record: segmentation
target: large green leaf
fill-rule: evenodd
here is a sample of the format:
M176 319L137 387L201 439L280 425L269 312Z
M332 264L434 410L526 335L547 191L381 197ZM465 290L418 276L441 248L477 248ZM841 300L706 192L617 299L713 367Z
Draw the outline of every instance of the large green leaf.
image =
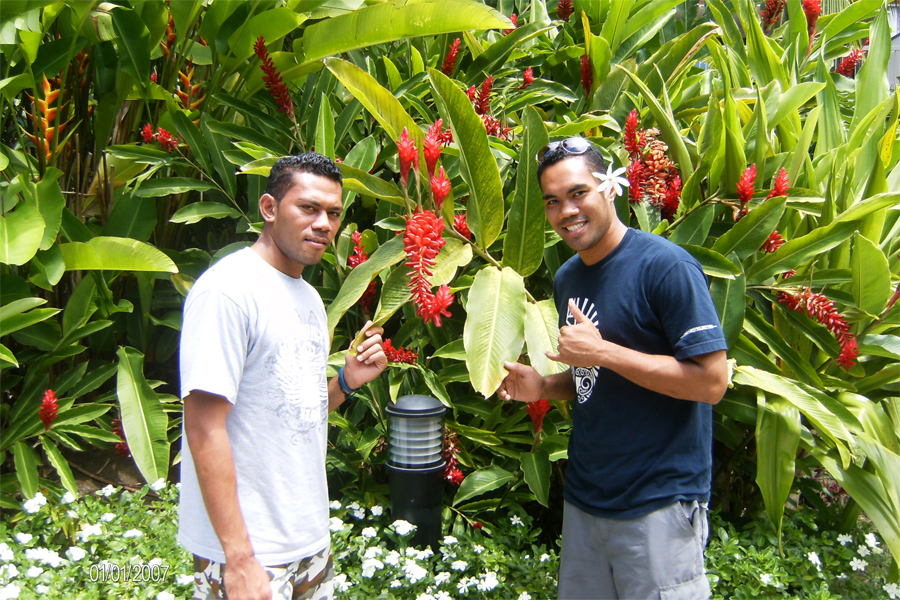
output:
M537 270L543 260L544 240L544 221L543 196L536 174L538 164L533 158L549 140L541 117L534 108L529 107L524 112L523 124L525 128L516 177L516 191L509 214L507 234L504 240L503 264L513 268L525 278Z
M889 93L888 66L891 56L891 29L888 22L886 5L882 5L870 28L870 34L868 54L856 78L856 92L851 130L873 109L886 99Z
M76 481L66 460L55 443L46 436L41 436L41 442L48 459L55 469L60 477L60 480L66 490L73 494L78 494Z
M520 459L525 481L528 486L534 494L538 503L544 506L548 506L551 470L552 470L548 451L542 448L538 448L533 452L528 452L521 455Z
M57 179L63 174L55 169L48 169L41 181L35 186L35 201L45 225L40 246L40 250L46 250L55 244L62 220L62 211L66 204Z
M347 277L334 300L327 308L328 325L329 331L333 333L335 327L347 310L356 303L363 294L371 281L383 270L401 261L405 256L404 244L402 236L396 236L378 248L369 259L353 269Z
M785 340L783 335L778 331L755 310L745 312L744 330L766 344L776 356L782 360L798 379L818 387L822 386L821 379L813 367Z
M784 212L787 196L769 200L753 210L743 218L717 240L711 249L725 256L733 251L743 260L757 251L775 229Z
M814 96L824 89L826 84L813 82L805 82L790 87L779 98L778 105L774 116L769 124L770 129L778 126L783 120L791 115L796 115L799 108L805 104Z
M504 214L503 190L498 166L490 148L484 124L466 95L454 82L440 72L429 68L428 75L433 87L435 100L442 115L449 124L459 148L461 175L468 185L470 194L467 206L467 223L479 246L486 249L496 240L502 229Z
M22 201L17 204L13 210L0 217L0 263L12 265L23 265L33 258L41 246L45 224L38 210L29 201Z
M457 505L462 502L471 498L476 497L513 482L516 478L514 474L496 466L492 466L480 469L468 475L461 484L454 498L453 505Z
M795 471L795 459L800 439L800 414L797 408L781 397L775 396L768 399L759 391L757 397L756 443L757 449L757 470L756 481L762 493L768 517L775 528L780 542L782 521L785 504L790 493Z
M861 219L875 212L887 207L900 207L900 192L895 191L878 194L855 203L836 217L835 222L853 221Z
M783 87L788 85L788 80L780 59L775 53L769 44L762 30L760 23L754 14L744 21L747 34L747 50L750 72L759 87L764 87L772 81L777 79Z
M340 166L343 177L343 186L345 190L362 194L385 200L406 207L401 190L394 184L372 175L367 172L341 162Z
M559 333L558 316L555 304L551 298L535 303L527 302L524 335L531 366L543 376L551 375L565 370L569 367L563 363L546 358L545 352L556 353Z
M27 498L32 498L38 492L38 477L36 457L32 448L25 441L17 441L13 445L14 464L22 495Z
M856 307L872 315L880 314L891 294L891 275L888 261L883 252L872 242L866 237L859 235L854 238L851 255L851 265L852 278L851 289Z
M307 63L347 52L351 50L402 39L423 36L432 36L463 31L477 31L489 29L503 29L511 27L512 23L497 11L485 5L468 0L421 0L414 2L396 0L362 8L346 14L327 19L306 28L302 38L302 55L299 60Z
M788 242L774 252L765 256L747 270L748 281L752 283L759 283L775 275L798 267L807 261L838 245L851 236L856 231L857 223L853 222L841 222L837 221L826 227L817 229L806 235Z
M116 7L111 10L113 26L118 37L117 41L121 68L135 79L143 87L145 82L149 82L150 72L150 34L140 17L134 10L128 8Z
M219 189L213 182L185 177L173 177L169 178L156 178L148 180L141 184L134 194L139 197L160 197L175 194L179 194L191 191L205 191Z
M487 398L496 391L506 374L503 361L516 362L524 341L523 333L526 310L526 298L523 278L508 266L501 271L491 265L478 272L469 293L466 322L463 335L467 356L466 362L473 388Z
M514 50L526 41L553 28L545 27L546 23L542 22L532 22L517 28L511 33L501 38L475 59L466 70L466 84L480 84L487 74L493 74L507 61Z
M741 268L716 251L700 246L686 245L682 245L682 248L692 255L700 264L704 273L708 276L729 279L734 279L741 274Z
M274 7L262 11L252 17L228 38L231 54L229 64L237 64L242 63L254 54L254 45L260 36L264 37L266 44L279 40L297 28L306 20L306 16L288 8L280 7Z
M216 122L205 112L201 117L201 131L209 150L211 161L216 171L223 182L227 194L233 198L236 196L236 177L234 167L224 158L224 151L228 150L231 146L226 137L213 131L211 125Z
M236 217L241 214L234 208L215 202L195 202L185 206L177 211L170 219L170 222L177 223L193 224L205 218L210 218L219 219L229 217Z
M746 278L742 273L734 279L714 278L710 284L710 291L717 311L721 321L723 333L725 337L728 348L734 347L742 331L746 306ZM729 257L732 261L736 261L738 257L733 252Z
M133 348L121 346L117 353L119 359L117 381L117 394L122 417L122 425L126 440L136 464L146 482L151 483L167 476L170 445L166 434L168 419L157 396L144 377L143 370L144 356Z
M320 102L316 130L315 143L315 147L318 153L325 155L333 160L335 157L335 126L334 117L328 99L327 94L323 92Z
M65 260L66 270L105 270L162 272L177 273L178 269L174 262L162 252L151 245L133 239L109 237L94 237L87 242L73 242L59 245Z

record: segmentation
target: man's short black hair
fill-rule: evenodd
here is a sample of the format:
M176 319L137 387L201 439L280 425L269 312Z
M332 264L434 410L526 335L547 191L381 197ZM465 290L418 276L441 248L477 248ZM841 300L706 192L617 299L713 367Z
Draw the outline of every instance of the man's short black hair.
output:
M342 173L339 167L330 158L314 152L280 158L272 167L267 182L266 193L274 197L279 202L294 184L293 173L309 173L324 177L342 185Z
M542 174L547 168L563 160L571 158L583 158L589 168L593 171L606 172L607 168L607 164L600 153L593 144L583 153L579 154L573 154L569 152L560 144L555 148L547 152L543 157L538 165L537 174L538 181L540 182Z

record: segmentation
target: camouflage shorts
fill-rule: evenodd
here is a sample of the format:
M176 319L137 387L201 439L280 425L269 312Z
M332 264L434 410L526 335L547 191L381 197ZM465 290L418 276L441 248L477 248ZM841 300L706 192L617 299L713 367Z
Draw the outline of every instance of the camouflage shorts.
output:
M262 567L270 574L273 600L332 600L334 570L330 546L313 556L295 561L287 565L271 567ZM224 583L225 564L194 556L194 600L227 600L227 594Z

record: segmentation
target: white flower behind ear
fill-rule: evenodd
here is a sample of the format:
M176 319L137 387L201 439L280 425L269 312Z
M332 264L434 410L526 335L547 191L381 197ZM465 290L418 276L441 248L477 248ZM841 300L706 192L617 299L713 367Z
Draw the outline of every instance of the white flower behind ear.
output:
M614 171L610 163L607 173L597 172L592 172L593 176L597 178L601 182L597 189L598 193L604 193L609 190L613 190L618 197L624 193L623 186L627 188L630 184L626 178L620 176L626 172L626 168L622 167Z

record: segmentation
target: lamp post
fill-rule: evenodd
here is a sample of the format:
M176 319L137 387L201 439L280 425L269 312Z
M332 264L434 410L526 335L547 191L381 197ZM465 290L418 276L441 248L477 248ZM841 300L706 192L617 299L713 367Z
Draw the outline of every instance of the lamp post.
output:
M446 409L437 399L422 395L408 395L399 398L393 405L389 405L385 410L389 416L389 454L388 463L392 518L405 520L417 526L417 530L411 541L414 546L430 545L436 551L441 531L441 502L443 491L443 475L445 464L443 456L443 422Z

